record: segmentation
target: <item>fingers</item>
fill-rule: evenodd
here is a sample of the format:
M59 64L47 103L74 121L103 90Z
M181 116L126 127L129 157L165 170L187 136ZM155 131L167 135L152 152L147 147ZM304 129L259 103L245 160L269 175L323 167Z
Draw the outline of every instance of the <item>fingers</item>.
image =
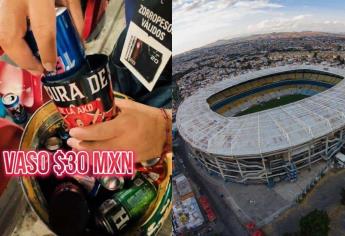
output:
M104 140L112 138L118 136L118 134L123 131L121 131L121 126L118 126L124 123L122 121L118 122L117 119L113 119L113 120L95 124L90 126L73 128L69 132L71 136L80 140L91 141Z
M78 139L74 138L70 138L67 140L67 144L74 149L78 150L79 151L93 151L95 150L100 151L105 150L109 151L114 150L126 150L119 147L117 148L115 148L113 144L109 144L113 141L112 140L104 141L82 141Z
M84 27L84 21L82 9L81 5L79 0L71 0L67 2L69 2L68 9L70 10L73 21L78 32L80 36L82 35Z
M44 68L48 71L55 71L57 55L56 48L56 25L55 0L36 0L34 1L30 1L29 7L29 14L31 27L34 34L37 45L39 49L41 60Z
M68 8L71 14L73 21L78 32L80 36L82 35L84 27L84 19L81 5L80 0L59 0L55 3L60 6L64 6Z
M1 2L0 15L0 46L10 59L18 65L23 68L30 71L36 75L42 74L43 68L40 63L34 56L31 50L24 39L27 29L27 21L26 17L27 13L26 8L24 2L17 0L19 1L11 1Z
M104 140L116 137L123 133L127 129L135 129L135 127L128 127L128 124L135 124L135 122L132 122L134 117L130 114L124 114L131 108L136 104L130 100L117 99L115 103L121 109L121 113L117 117L112 120L100 123L95 124L90 126L72 128L69 133L71 136L80 140L91 141Z
M74 149L78 150L79 151L85 151L100 150L99 143L95 142L87 142L79 140L75 138L70 138L67 140L67 144Z
M20 67L27 70L31 73L35 75L41 75L43 72L43 68L41 64L37 59L32 53L31 49L28 46L25 40L21 38L17 39L13 39L12 43L8 44L4 43L0 40L0 43L3 49L9 57L12 60Z
M70 138L67 140L67 144L74 150L81 151L119 151L117 150L124 151L133 151L135 155L135 162L139 162L145 160L147 160L153 157L152 155L144 156L137 156L138 151L137 151L135 147L131 146L130 148L129 143L121 139L116 139L104 141L82 141L74 138Z
M138 104L140 106L141 104L128 99L116 99L115 98L114 103L121 111L127 112L128 110L137 109L138 107L137 108Z
M74 138L70 138L67 140L67 144L74 150L81 151L86 151L101 150L101 149L98 145L100 144L96 142L88 142L82 141Z

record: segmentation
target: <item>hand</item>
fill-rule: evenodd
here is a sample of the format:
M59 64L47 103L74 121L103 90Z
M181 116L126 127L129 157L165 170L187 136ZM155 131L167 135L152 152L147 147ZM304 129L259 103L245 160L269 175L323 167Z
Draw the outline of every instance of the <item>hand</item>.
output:
M160 157L163 151L163 148L167 140L167 125L169 125L169 130L171 130L171 111L168 111L170 121L166 121L160 109L148 106L128 100L117 99L115 103L120 110L121 110L117 117L112 120L85 127L72 128L70 131L71 138L67 142L71 147L77 150L85 150L89 151L96 150L126 150L135 152L137 162L148 160L156 157Z
M56 27L55 0L0 0L0 46L3 50L18 66L29 71L35 75L39 75L43 73L44 69L48 71L54 71L57 57L56 48ZM80 0L61 0L56 2L58 6L64 6L68 7L79 32L81 34L83 27L83 17L80 2ZM30 18L30 23L39 51L41 59L41 62L35 57L24 39L24 37L27 31L27 18Z

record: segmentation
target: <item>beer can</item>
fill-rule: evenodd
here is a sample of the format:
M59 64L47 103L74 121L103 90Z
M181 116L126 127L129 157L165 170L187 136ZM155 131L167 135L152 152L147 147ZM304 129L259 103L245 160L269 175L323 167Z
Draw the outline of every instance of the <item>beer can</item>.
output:
M89 195L89 196L94 197L97 195L101 186L99 182L97 179L91 176L81 175L75 175L71 176L77 181L85 188Z
M74 24L71 16L68 9L65 7L57 7L56 10L56 37L57 57L56 72L48 72L47 76L51 79L55 79L59 78L55 75L61 75L65 73L72 73L78 70L85 62L85 52L84 47L82 41ZM27 42L33 53L39 60L40 57L36 41L28 23L28 30L24 38Z
M84 193L82 189L77 185L71 182L63 182L56 187L50 199L49 204L49 222L55 232L59 235L80 235L84 231L87 226L88 221L90 216L90 212L88 204Z
M72 18L67 8L65 7L56 8L56 31L57 53L58 57L56 71L57 74L61 74L67 71L75 71L79 69L85 62L85 53L83 45L80 37L72 20Z
M0 99L0 117L4 118L5 116L6 118L6 109L4 105L3 104L2 99Z
M164 179L165 179L167 172L166 168L164 167L160 168L156 168L152 170L149 170L145 172L142 172L143 175L153 181L154 184L158 186L158 184L159 186Z
M59 79L52 80L47 76L42 78L43 85L48 95L53 101L64 120L64 122L69 129L75 127L81 127L109 120L115 116L114 99L108 62L108 57L104 55L99 54L87 56L87 60L91 65L84 64L77 72Z
M167 174L167 170L165 165L163 159L159 158L155 159L152 159L148 162L150 163L144 163L142 162L137 164L136 168L137 170L138 171L146 177L153 181L154 184L158 186L165 178Z
M2 98L2 102L6 108L7 110L11 115L15 123L20 124L21 124L25 123L28 117L27 118L27 114L24 108L20 103L19 96L18 96L13 93L6 93Z
M63 144L62 141L62 140L55 136L54 136L47 138L44 145L46 150L48 150L50 152L54 152L61 148Z
M123 230L132 222L140 218L146 211L157 196L157 190L155 186L147 179L141 175L137 175L135 179L131 183L130 187L114 194L113 197L107 200L102 203L98 210L98 214L96 217L96 223L100 229L102 229L107 233L112 235Z
M125 180L123 177L119 176L105 176L98 179L98 180L103 187L108 190L113 191L117 190L122 189L125 184Z
M98 180L103 187L108 190L113 191L122 189L125 183L125 181L123 177L117 176L106 176L98 179Z

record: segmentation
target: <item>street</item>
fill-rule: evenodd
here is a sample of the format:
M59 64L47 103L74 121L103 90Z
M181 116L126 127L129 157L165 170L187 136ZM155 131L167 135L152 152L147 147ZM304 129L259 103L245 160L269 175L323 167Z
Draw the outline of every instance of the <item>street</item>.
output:
M293 207L268 225L264 226L264 230L267 235L282 235L285 233L290 233L298 231L299 222L300 218L315 209L318 209L327 211L331 221L330 224L330 230L329 235L332 236L344 235L345 229L344 219L345 215L345 206L340 204L341 196L340 194L341 190L345 185L345 169L333 169L327 173L308 194L303 202Z
M236 216L230 207L225 203L223 198L218 193L217 189L213 186L207 185L197 170L198 167L192 164L189 159L183 142L180 137L176 137L176 141L178 145L174 146L174 152L176 160L175 163L175 167L181 170L186 176L189 179L197 186L199 187L199 192L200 192L208 197L209 201L215 212L217 216L217 232L208 233L208 235L214 235L219 231L221 235L228 236L247 236L248 234L245 228L241 225ZM183 159L183 164L181 163L179 159ZM205 232L202 233L205 235Z

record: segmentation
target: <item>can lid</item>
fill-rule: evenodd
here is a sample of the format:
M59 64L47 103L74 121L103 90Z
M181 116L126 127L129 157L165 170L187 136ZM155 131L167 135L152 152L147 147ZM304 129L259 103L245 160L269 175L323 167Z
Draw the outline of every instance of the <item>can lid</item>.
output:
M15 95L17 94L12 93L8 93L6 94L2 97L2 101L5 106L7 107L12 105L17 102L19 102L19 96Z
M86 192L90 192L93 191L95 187L97 187L98 184L95 178L91 176L81 175L77 175L79 174L71 176L74 178L72 179L74 179L88 191Z
M160 160L160 158L155 158L145 161L141 162L141 165L145 167L150 167L156 165Z
M63 12L67 10L67 8L65 7L59 7L55 8L56 12L56 16L58 16L63 13Z
M124 185L125 181L123 177L115 176L106 176L98 179L98 180L102 186L108 190L112 191L122 189Z
M54 136L52 137L47 138L47 139L45 143L45 148L50 151L55 151L62 147L62 140L59 138Z

